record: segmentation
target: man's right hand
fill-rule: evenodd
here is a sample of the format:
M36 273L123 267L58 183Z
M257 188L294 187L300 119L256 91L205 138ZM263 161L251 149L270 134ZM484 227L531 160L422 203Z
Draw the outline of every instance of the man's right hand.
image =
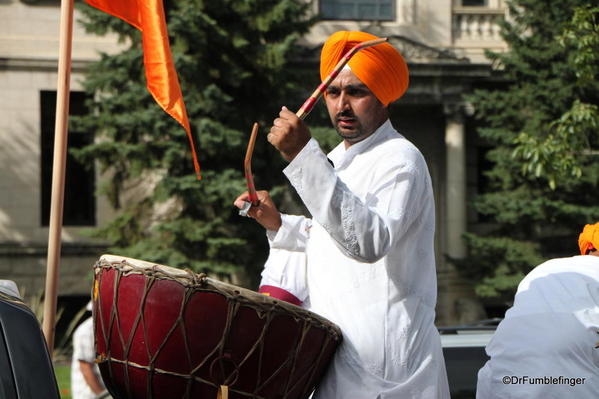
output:
M285 107L282 107L278 118L275 119L268 135L267 139L281 154L286 161L291 162L310 140L311 134L306 124L294 113Z
M280 213L273 202L267 191L261 190L263 191L257 191L259 202L257 206L252 206L248 212L248 217L253 218L265 228L272 231L278 231L282 223ZM237 208L242 209L245 201L249 201L249 193L246 191L237 198L234 202L234 204Z

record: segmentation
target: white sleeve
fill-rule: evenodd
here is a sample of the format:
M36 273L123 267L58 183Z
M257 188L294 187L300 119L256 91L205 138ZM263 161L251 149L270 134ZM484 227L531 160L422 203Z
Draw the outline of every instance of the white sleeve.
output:
M281 216L282 224L278 231L274 231L268 230L266 234L271 248L288 250L289 251L304 252L309 235L309 231L312 223L312 220L303 216L282 214Z
M424 179L423 170L426 171L424 160L409 159L405 162L385 163L383 168L372 175L376 180L364 203L340 179L315 140L311 140L285 169L284 172L313 217L331 236L346 255L361 262L373 263L385 256L393 244L399 240L422 210Z
M271 248L268 258L264 266L260 286L274 286L285 290L292 294L303 303L308 296L308 290L306 276L306 257L305 252L291 251L281 249Z
M96 357L94 344L93 327L93 323L90 319L86 319L75 331L73 337L73 358L90 363L94 363Z

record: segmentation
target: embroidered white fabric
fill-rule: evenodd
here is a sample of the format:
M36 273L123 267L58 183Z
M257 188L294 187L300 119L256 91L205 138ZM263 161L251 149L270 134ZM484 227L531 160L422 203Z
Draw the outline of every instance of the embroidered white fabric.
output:
M345 149L343 142L328 155L335 167L330 164L316 141L312 139L284 171L313 217L284 215L282 228L277 232L267 232L272 250L302 251L305 255L307 293L310 303L309 309L336 323L344 333L344 339L325 377L313 398L340 399L389 398L450 398L439 336L434 324L436 296L436 276L434 256L434 206L431 181L425 161L418 149L396 131L388 120L370 137Z

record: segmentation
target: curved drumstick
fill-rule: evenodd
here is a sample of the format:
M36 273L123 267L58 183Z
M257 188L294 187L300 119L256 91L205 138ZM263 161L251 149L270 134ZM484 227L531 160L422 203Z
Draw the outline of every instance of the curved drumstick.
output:
M243 216L247 216L248 211L251 206L258 206L259 200L255 189L252 171L251 168L251 162L257 134L258 132L259 125L256 121L253 126L248 145L244 161L244 169L246 182L248 190L248 197L249 201L246 201L244 207L238 213Z
M365 48L380 44L388 41L388 38L381 38L367 41L359 43L349 50L340 60L335 67L316 89L308 99L303 104L296 114L300 119L304 119L311 111L319 99L331 83L337 76L342 69L357 52Z
M249 195L249 199L252 205L257 205L258 201L258 197L255 189L251 167L251 162L259 125L256 121L253 126L250 138L248 145L244 162L244 168L245 174Z

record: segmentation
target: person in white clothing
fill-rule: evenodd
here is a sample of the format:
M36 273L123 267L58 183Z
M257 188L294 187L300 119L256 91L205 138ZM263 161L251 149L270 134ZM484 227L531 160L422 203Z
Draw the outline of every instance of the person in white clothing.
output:
M293 304L305 308L309 308L308 289L306 282L306 257L304 252L295 251L291 251L275 248L270 248L269 256L262 271L259 292Z
M97 365L95 361L96 354L95 351L93 329L93 319L89 317L77 327L73 335L73 351L71 367L71 390L73 399L91 399L110 398L110 396L106 391ZM87 310L91 312L91 301L87 306Z
M266 191L259 191L259 205L250 209L248 214L265 227L271 248L305 255L305 286L309 309L336 323L343 331L343 340L313 398L324 399L450 398L439 335L434 325L437 287L433 244L435 215L431 181L425 161L418 149L394 129L388 118L388 105L403 95L408 85L408 71L404 59L390 44L386 43L359 51L326 90L325 100L331 119L343 141L326 157L305 123L284 106L274 122L267 139L289 163L284 172L313 217L280 214ZM321 57L321 79L326 77L346 51L358 43L376 38L365 32L343 32L334 33L324 44ZM236 198L235 205L240 208L249 195L245 193Z
M490 358L478 374L477 399L599 399L599 250L599 223L585 226L579 238L579 243L581 255L550 260L534 268L519 284L513 305L507 312L486 349Z

